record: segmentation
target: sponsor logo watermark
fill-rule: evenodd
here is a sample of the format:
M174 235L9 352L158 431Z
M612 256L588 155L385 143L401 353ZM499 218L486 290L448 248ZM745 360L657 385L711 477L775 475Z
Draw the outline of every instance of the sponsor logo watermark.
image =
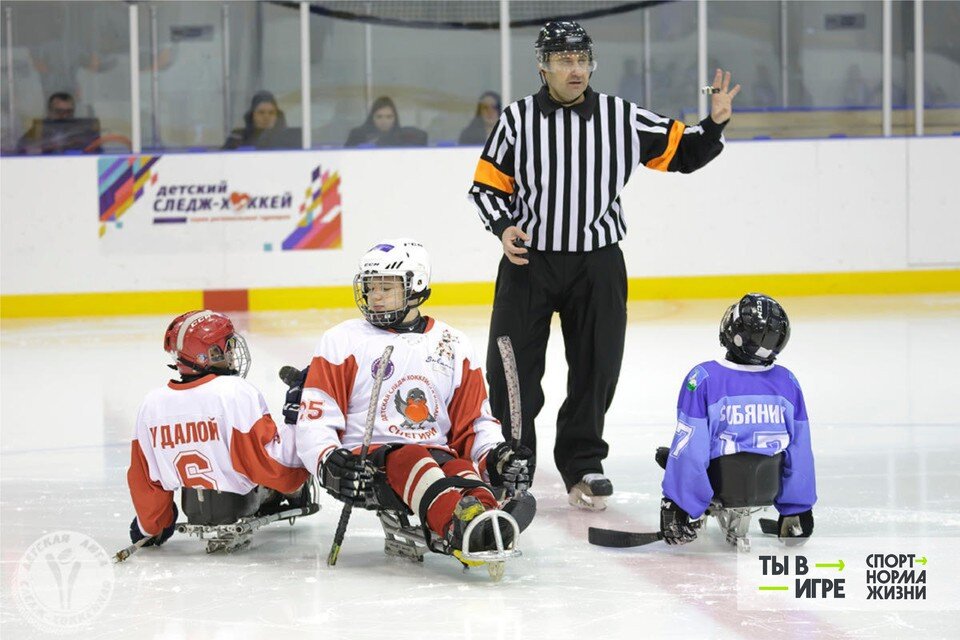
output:
M751 552L738 554L738 608L742 610L808 610L939 611L960 609L960 564L956 552L958 540L954 538L811 538L807 544L797 547L778 546L773 542L760 548L755 544Z
M112 598L115 579L110 555L95 540L81 533L70 531L56 531L40 537L26 551L16 567L12 585L12 592L18 608L25 620L42 631L60 634L71 634L91 623L100 615Z

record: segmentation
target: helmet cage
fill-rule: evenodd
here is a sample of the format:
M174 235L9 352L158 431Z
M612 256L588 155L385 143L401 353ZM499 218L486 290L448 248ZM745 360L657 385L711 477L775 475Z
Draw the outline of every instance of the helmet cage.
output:
M773 363L779 353L785 348L790 336L789 320L784 310L775 300L761 294L748 294L737 303L729 307L723 317L720 327L720 343L731 353L744 362L754 365L768 365Z
M224 315L209 311L196 311L181 315L171 323L165 336L164 347L176 363L172 367L187 375L209 373L246 376L249 371L251 359L248 347L244 338L234 330L232 322Z
M412 271L405 271L385 269L376 271L370 270L359 273L355 276L353 284L355 302L365 319L373 325L380 328L395 328L402 324L410 310L420 306L431 295L428 287L419 292L414 291L413 286L416 274ZM369 306L368 295L371 286L375 284L382 284L387 282L402 284L402 304L399 308L376 311Z

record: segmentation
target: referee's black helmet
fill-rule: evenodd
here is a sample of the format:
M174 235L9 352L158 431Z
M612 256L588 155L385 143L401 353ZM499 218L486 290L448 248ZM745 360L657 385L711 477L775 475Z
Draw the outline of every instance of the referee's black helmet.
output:
M538 59L552 52L577 51L588 51L592 57L592 39L578 22L570 21L550 21L545 24L540 31L535 44Z

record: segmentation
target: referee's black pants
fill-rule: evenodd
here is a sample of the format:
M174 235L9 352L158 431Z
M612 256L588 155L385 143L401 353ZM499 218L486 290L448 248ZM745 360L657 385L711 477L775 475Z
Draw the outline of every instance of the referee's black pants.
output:
M504 255L500 264L496 284L487 355L487 375L492 413L502 422L505 438L510 439L509 403L503 368L496 342L497 336L510 335L516 356L522 400L522 443L536 453L535 419L545 403L541 384L552 315L559 311L568 367L567 394L558 414L554 459L568 490L587 473L602 473L602 461L608 454L608 445L602 438L605 414L613 399L623 356L626 322L627 277L622 250L615 244L592 252L570 253L528 251L529 264L522 266L513 265Z

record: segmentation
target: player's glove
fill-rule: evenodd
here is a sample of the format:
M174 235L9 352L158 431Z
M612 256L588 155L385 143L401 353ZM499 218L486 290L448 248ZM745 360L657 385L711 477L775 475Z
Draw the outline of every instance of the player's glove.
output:
M695 540L697 536L696 530L691 523L687 513L666 496L661 499L661 512L660 516L661 532L666 543L672 545L681 545Z
M360 463L360 457L344 448L340 448L330 453L321 465L320 470L321 483L330 495L344 502L361 508L366 504L367 498L372 490L372 471Z
M492 487L505 489L508 495L526 491L530 487L529 459L532 454L529 448L520 445L516 451L508 443L502 442L487 454L487 470Z
M286 393L283 409L284 423L291 425L297 425L303 385L306 377L307 369L299 370L294 367L288 365L281 368L279 375L282 381L290 387Z
M173 535L179 514L176 503L172 503L173 518L172 522L168 527L164 528L160 534L153 537L143 545L144 547L155 546L160 546L165 542ZM147 536L142 533L138 524L136 516L130 524L130 534L131 542L135 544Z
M803 545L811 535L814 528L814 519L812 513L812 508L804 512L788 516L780 515L777 524L780 540L789 546Z

